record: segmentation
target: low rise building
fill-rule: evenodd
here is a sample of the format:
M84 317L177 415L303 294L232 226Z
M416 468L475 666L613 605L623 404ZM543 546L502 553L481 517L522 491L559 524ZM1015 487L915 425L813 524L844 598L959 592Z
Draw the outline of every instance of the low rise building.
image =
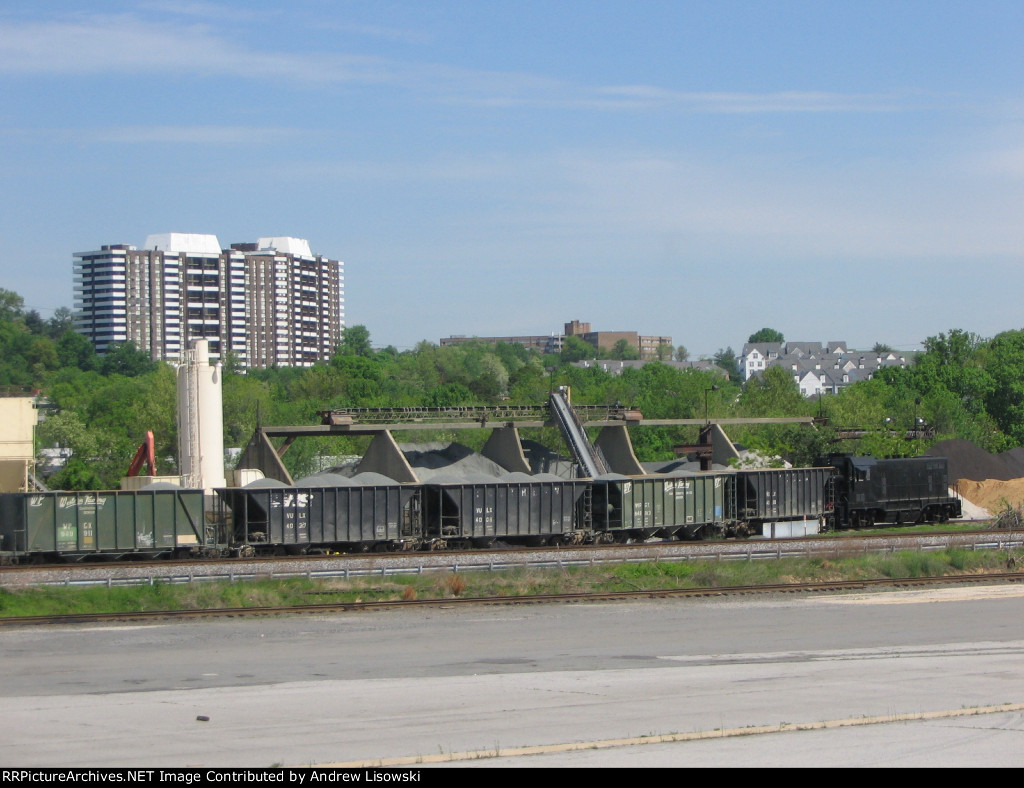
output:
M636 352L641 360L671 359L673 348L671 336L642 336L634 331L592 331L591 324L574 320L564 324L564 332L560 334L530 336L474 337L456 335L440 339L440 346L447 346L475 342L497 343L501 342L525 345L542 353L556 353L560 352L567 337L574 336L594 346L595 350L607 354L613 352L618 344L624 341L627 347Z

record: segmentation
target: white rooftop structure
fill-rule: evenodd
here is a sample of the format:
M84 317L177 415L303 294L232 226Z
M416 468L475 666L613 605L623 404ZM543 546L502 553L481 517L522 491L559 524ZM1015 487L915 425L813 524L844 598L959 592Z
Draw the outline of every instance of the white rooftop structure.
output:
M167 253L184 253L190 255L219 256L222 250L216 235L208 234L174 233L148 235L143 248L147 250L158 250Z
M258 239L257 245L260 250L274 250L279 252L309 259L313 257L308 241L305 239L290 237L263 237Z

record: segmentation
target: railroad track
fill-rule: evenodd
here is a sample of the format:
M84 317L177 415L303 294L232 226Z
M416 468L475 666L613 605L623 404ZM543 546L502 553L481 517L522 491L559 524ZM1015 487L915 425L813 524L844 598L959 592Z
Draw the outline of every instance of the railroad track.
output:
M280 579L302 577L309 579L342 578L467 571L498 571L516 568L560 568L629 562L709 560L763 560L906 550L939 550L952 546L967 549L1002 549L1024 546L1024 531L977 530L923 534L842 534L780 540L739 540L647 543L643 544L446 552L378 553L238 559L179 561L114 562L0 567L0 589L42 585L134 585L159 582L178 583L219 580Z
M33 616L0 619L0 628L18 626L176 621L187 619L323 614L406 608L449 608L467 606L613 602L637 599L699 598L759 594L831 593L870 590L921 588L956 585L1003 584L1024 582L1024 572L1000 573L921 578L880 579L677 589L636 589L627 591L487 597L447 597L432 599L324 603L289 606L157 611Z

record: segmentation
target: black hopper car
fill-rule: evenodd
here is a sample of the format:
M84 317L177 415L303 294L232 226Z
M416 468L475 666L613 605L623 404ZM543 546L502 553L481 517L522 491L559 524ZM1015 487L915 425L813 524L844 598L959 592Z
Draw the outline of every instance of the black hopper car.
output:
M209 496L201 490L171 489L77 493L56 492L0 494L0 562L105 560L153 557L203 557L492 547L496 543L539 546L738 536L793 536L835 529L945 521L962 515L961 499L949 494L945 458L879 459L836 454L824 458L813 468L728 470L629 477L611 474L593 479L564 479L511 474L508 478L409 484L359 484L355 479L330 486L290 487L267 481L241 488L219 489Z

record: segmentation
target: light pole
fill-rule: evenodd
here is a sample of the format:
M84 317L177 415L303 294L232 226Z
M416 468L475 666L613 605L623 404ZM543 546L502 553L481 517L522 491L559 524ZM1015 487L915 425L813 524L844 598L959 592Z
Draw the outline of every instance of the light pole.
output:
M714 385L710 388L704 390L705 398L705 427L708 427L710 425L709 416L709 411L708 398L709 392L716 391L720 388L716 385Z

